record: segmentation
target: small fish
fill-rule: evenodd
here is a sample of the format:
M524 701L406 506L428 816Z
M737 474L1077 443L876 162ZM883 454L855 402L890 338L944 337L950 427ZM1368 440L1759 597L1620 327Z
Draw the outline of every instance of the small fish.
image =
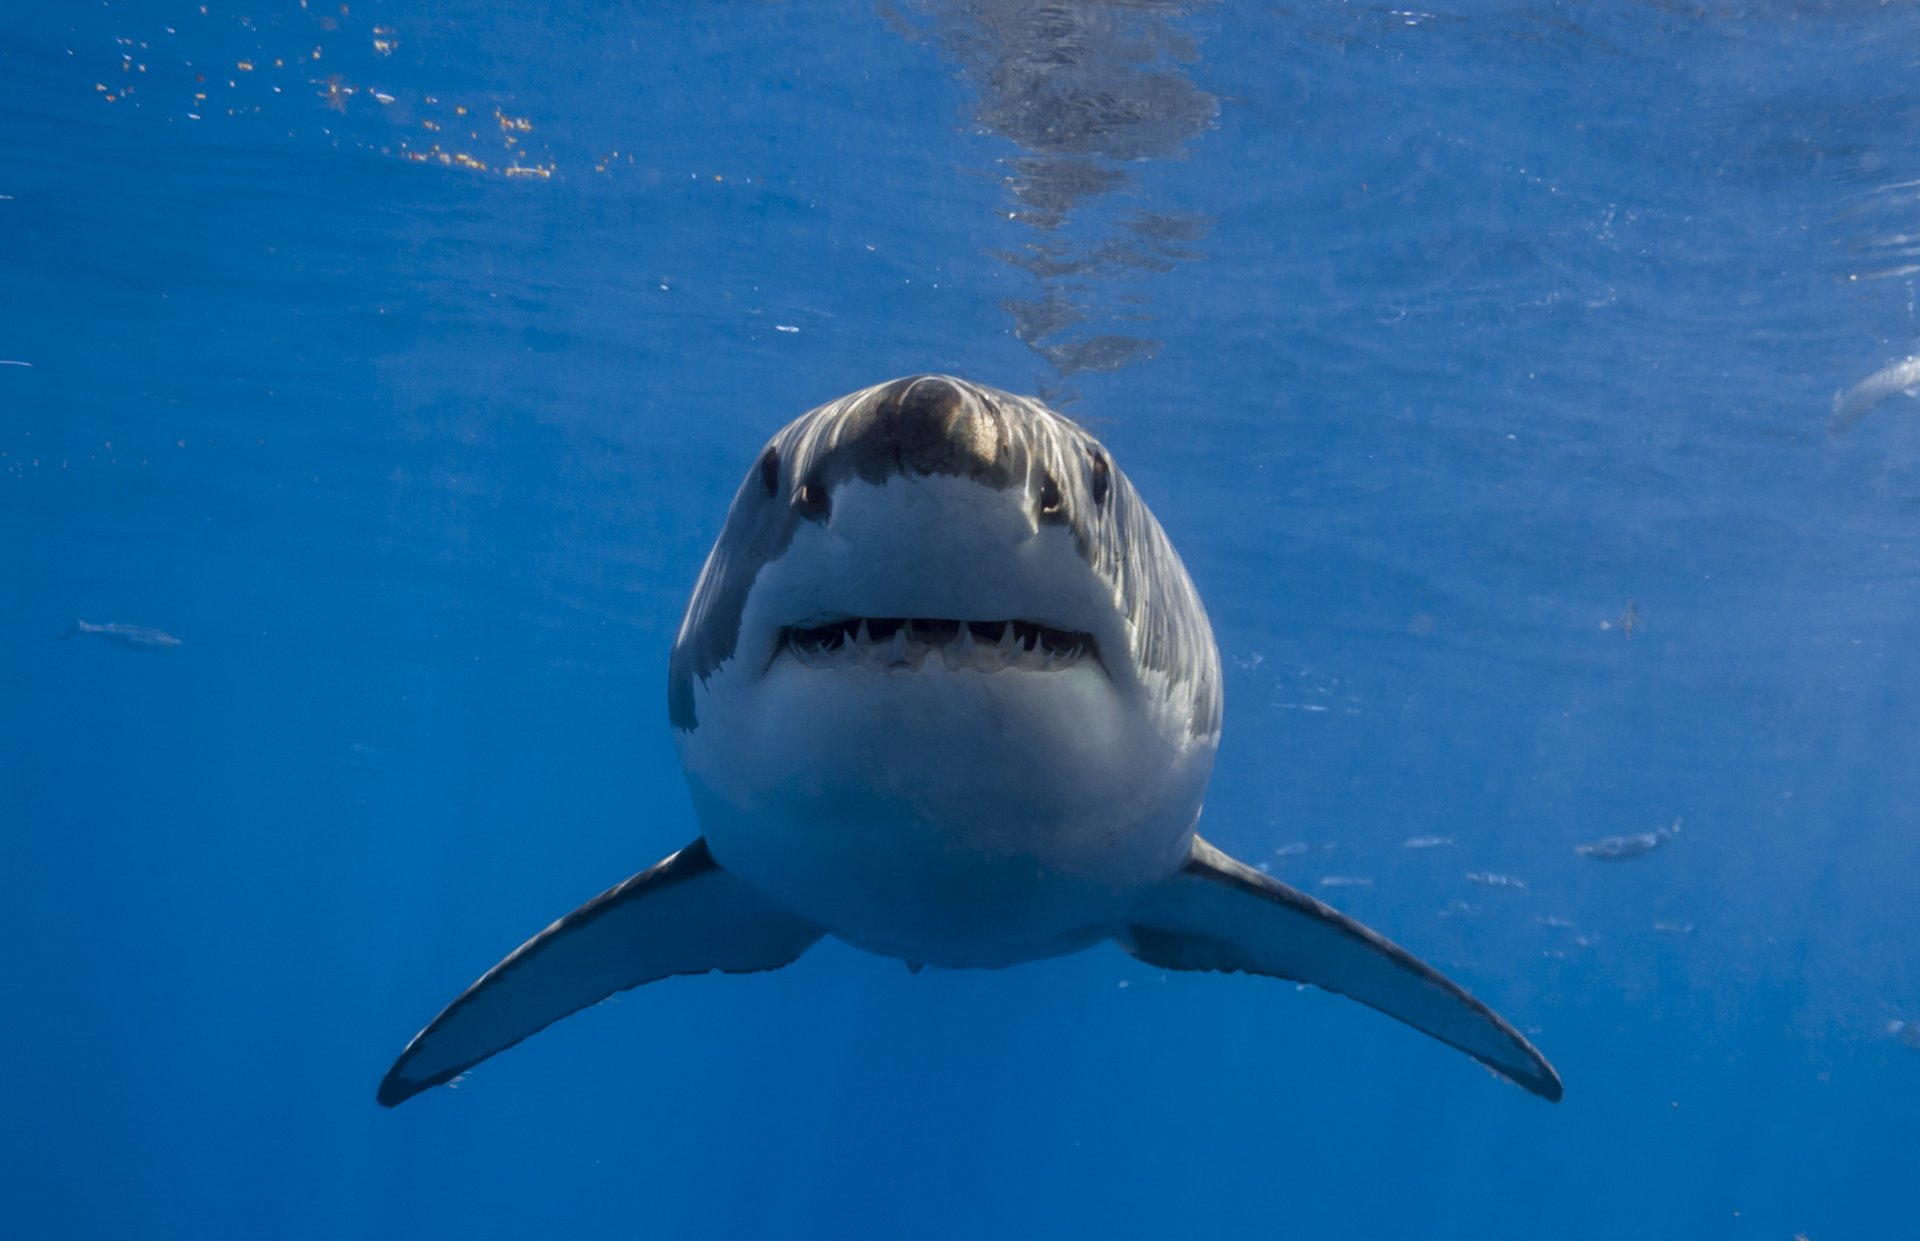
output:
M1450 901L1446 907L1438 912L1437 917L1471 917L1479 915L1482 911L1482 907L1462 900L1455 899Z
M1311 846L1305 842L1293 842L1277 847L1273 852L1273 856L1277 858L1288 858L1302 856L1311 851Z
M1414 850L1423 850L1444 847L1451 847L1456 843L1453 837L1429 836L1419 836L1406 839L1401 846L1405 849Z
M1535 922L1544 927L1557 930L1574 930L1577 924L1572 920L1564 917L1550 915L1536 917Z
M1621 614L1616 619L1599 621L1599 628L1604 631L1611 631L1617 628L1630 640L1644 625L1635 600L1629 597Z
M1679 922L1657 921L1652 924L1652 928L1657 932L1670 935L1690 935L1695 931L1695 922Z
M1644 833L1635 835L1607 837L1596 841L1575 846L1576 854L1598 861L1622 861L1641 856L1652 851L1660 845L1662 837L1655 833Z
M1887 1024L1887 1033L1908 1047L1920 1051L1920 1023L1895 1019Z
M1464 877L1467 882L1491 888L1504 888L1525 891L1529 890L1526 883L1516 877L1500 873L1484 872L1467 872Z
M1835 397L1828 428L1830 435L1837 436L1844 433L1860 421L1864 415L1886 398L1897 393L1912 396L1920 395L1920 356L1907 358L1884 367Z
M1320 878L1318 882L1322 888L1371 888L1374 882L1371 878L1352 876L1331 875Z
M1679 834L1682 820L1676 818L1672 826L1653 832L1603 838L1592 842L1575 846L1575 852L1581 856L1598 861L1623 861L1642 856L1651 852Z
M97 635L105 640L130 649L153 651L165 650L181 646L183 641L172 635L156 629L120 623L92 624L77 618L72 627L60 637L66 639L86 635Z

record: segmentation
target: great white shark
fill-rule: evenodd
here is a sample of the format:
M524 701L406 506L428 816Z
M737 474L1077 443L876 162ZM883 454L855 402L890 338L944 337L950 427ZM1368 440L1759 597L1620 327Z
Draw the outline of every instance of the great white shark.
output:
M393 1107L608 995L671 975L777 970L825 936L919 967L997 968L1078 951L1106 940L1160 968L1266 974L1349 996L1460 1050L1540 1097L1560 1099L1560 1078L1523 1035L1451 980L1357 921L1215 849L1195 832L1223 723L1220 662L1209 621L1184 565L1135 488L1092 434L1039 402L952 377L925 374L877 385L814 409L775 434L746 474L691 597L668 663L668 713L703 834L684 848L567 914L494 966L410 1042L379 1086L378 1102Z

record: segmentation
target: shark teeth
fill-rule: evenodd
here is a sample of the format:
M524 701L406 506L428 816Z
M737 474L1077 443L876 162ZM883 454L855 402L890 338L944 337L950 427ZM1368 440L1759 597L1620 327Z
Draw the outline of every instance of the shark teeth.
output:
M849 618L786 628L783 633L783 650L806 666L824 668L866 667L883 671L917 671L937 652L940 665L950 672L968 669L985 672L1003 670L1054 671L1066 668L1095 653L1091 635L1025 620L966 621L935 618Z

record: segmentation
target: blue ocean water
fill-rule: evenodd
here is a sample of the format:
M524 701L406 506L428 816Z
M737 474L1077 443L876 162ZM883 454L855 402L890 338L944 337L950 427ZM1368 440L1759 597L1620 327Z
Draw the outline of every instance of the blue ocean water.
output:
M1915 352L1920 223L1920 9L1877 3L1376 6L898 1L873 6L146 2L7 7L0 20L0 935L0 1194L8 1237L419 1236L1827 1238L1903 1235L1920 1053L1895 1023L1919 1020L1920 408L1895 395L1830 436L1834 395ZM372 1090L408 1035L526 934L695 835L664 713L665 652L728 498L768 433L821 400L921 369L1041 394L1100 434L1178 544L1207 601L1227 664L1227 730L1203 826L1220 846L1340 905L1449 971L1534 1037L1568 1085L1551 1107L1360 1006L1264 979L1156 972L1110 947L1007 971L918 973L829 942L778 974L671 980L609 1001L394 1112ZM177 650L58 640L77 617L164 629ZM1647 857L1603 866L1574 846L1683 822Z

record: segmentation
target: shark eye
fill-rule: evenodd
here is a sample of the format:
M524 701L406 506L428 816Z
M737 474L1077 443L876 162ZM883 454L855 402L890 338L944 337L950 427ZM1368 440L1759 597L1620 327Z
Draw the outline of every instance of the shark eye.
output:
M830 499L827 491L817 483L808 482L800 485L795 494L794 502L801 515L815 521L825 520L830 509Z
M1038 505L1038 513L1044 517L1057 517L1064 512L1064 499L1060 488L1050 473L1043 473Z
M769 445L759 463L760 481L767 495L771 498L776 494L779 475L779 459L777 449Z
M1091 455L1091 496L1095 505L1104 505L1110 486L1110 466L1102 453L1095 451Z

